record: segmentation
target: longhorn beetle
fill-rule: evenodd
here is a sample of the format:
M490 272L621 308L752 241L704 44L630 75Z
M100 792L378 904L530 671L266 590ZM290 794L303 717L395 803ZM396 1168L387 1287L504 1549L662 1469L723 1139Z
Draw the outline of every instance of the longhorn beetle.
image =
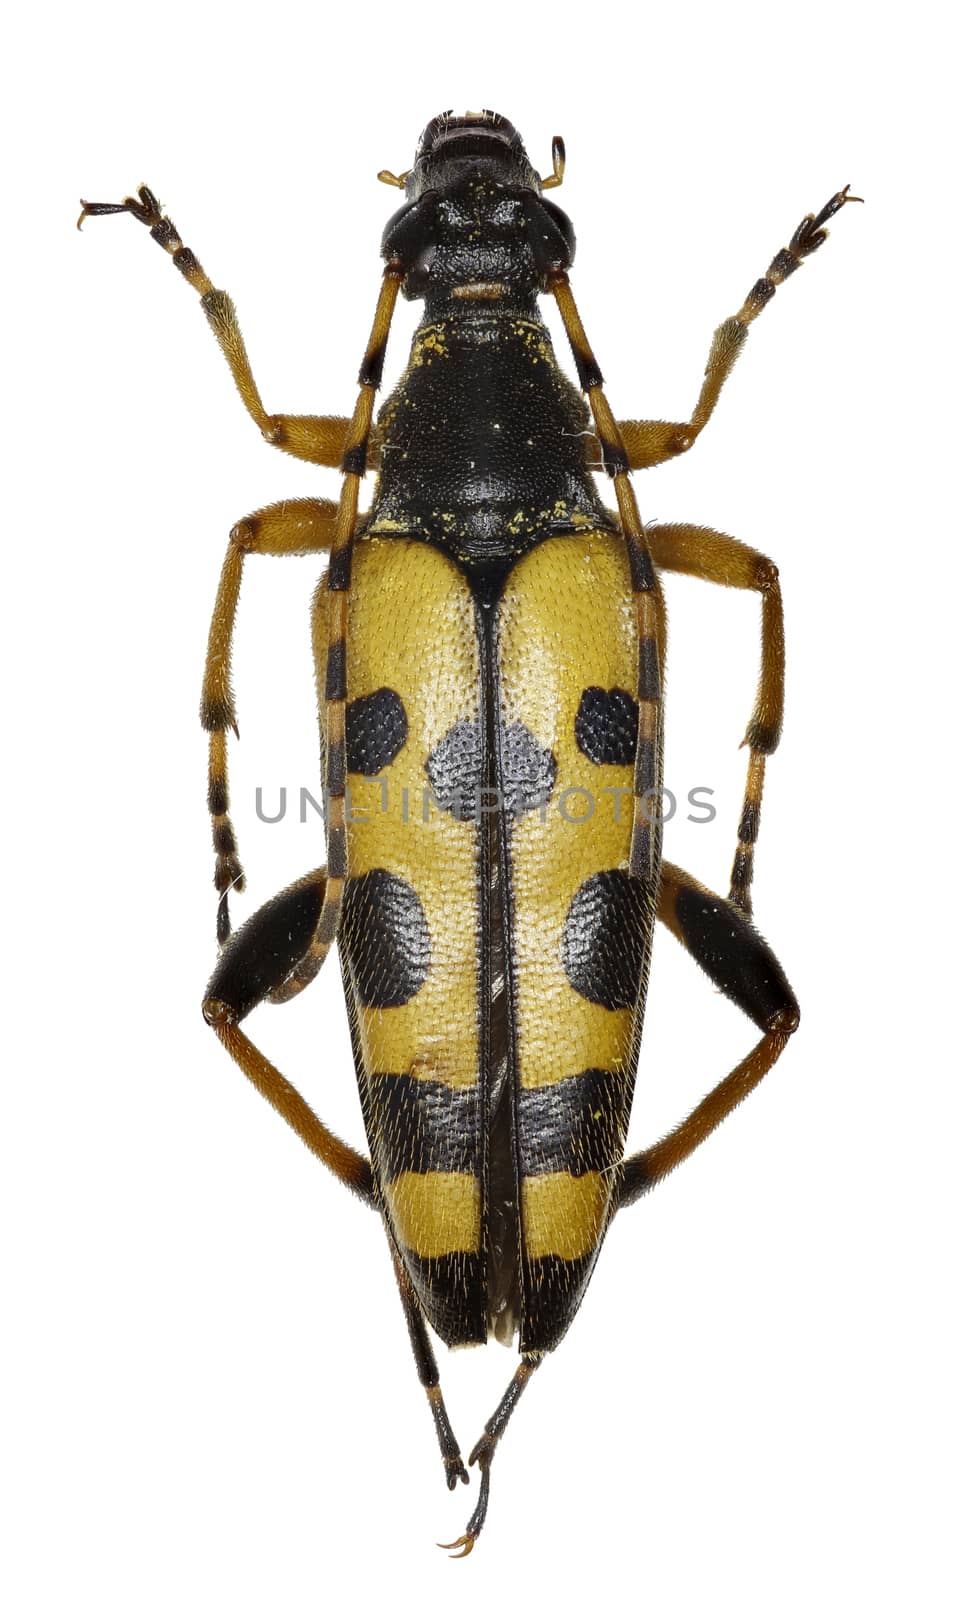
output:
M706 425L753 322L788 276L825 241L824 224L853 197L844 189L802 223L715 337L690 422L615 421L568 280L576 242L569 218L544 195L563 181L564 142L553 140L551 176L540 179L510 121L486 111L435 117L422 134L410 172L378 176L406 193L383 235L384 273L351 418L267 414L254 380L231 299L213 284L146 186L120 204L82 203L81 217L128 212L145 225L197 293L248 412L274 447L343 474L339 500L291 499L253 513L232 528L211 625L200 715L210 741L209 785L222 953L204 999L204 1016L239 1067L329 1169L383 1219L418 1373L431 1408L448 1485L470 1481L442 1397L427 1325L449 1346L518 1341L519 1368L468 1459L482 1473L477 1504L451 1551L470 1553L486 1518L492 1457L521 1393L576 1314L612 1215L650 1190L699 1145L770 1070L799 1022L796 1001L780 965L751 921L750 888L766 761L781 736L784 666L783 610L775 565L737 540L699 525L642 525L629 474L686 452ZM228 803L226 735L236 723L229 660L242 571L248 555L329 554L312 610L326 804L327 863L280 893L231 936L228 894L244 885ZM748 772L729 895L722 899L661 858L660 815L664 618L658 572L682 572L762 596L760 684L746 734ZM624 1157L654 923L657 916L763 1034L753 1049L675 1129L642 1153ZM260 1001L287 1002L313 979L337 938L370 1160L335 1136L241 1028ZM425 304L402 382L373 416L398 291ZM537 302L555 299L586 401L559 368ZM359 487L368 467L378 471L371 509L359 511ZM606 506L594 483L600 468L611 478L617 507Z

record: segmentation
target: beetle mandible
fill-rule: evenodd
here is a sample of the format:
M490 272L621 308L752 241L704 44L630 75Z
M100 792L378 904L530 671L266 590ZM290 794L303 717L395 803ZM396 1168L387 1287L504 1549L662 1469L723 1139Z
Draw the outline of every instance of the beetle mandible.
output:
M435 117L422 134L410 172L378 175L406 193L383 233L384 273L352 418L268 414L262 405L230 297L215 288L147 187L119 205L81 202L85 216L128 212L144 223L197 293L247 410L271 445L343 474L340 500L290 499L247 516L232 529L211 627L203 694L222 954L204 998L204 1015L235 1062L327 1167L383 1218L419 1376L430 1404L449 1488L469 1478L442 1396L427 1323L448 1346L518 1341L519 1368L467 1461L481 1469L478 1502L450 1550L469 1554L485 1522L493 1454L524 1387L575 1316L613 1214L649 1190L695 1150L774 1065L800 1018L786 975L751 921L750 888L766 761L781 736L784 664L782 604L775 565L735 539L701 526L642 524L629 475L688 451L706 424L754 320L781 284L826 238L824 225L851 197L846 188L801 223L738 310L717 329L691 420L615 422L568 280L576 242L568 216L544 195L563 181L565 146L553 140L551 176L540 179L510 121L486 111ZM320 700L328 862L283 891L231 936L228 903L244 879L229 816L226 737L236 720L230 677L231 643L243 565L250 554L328 553L311 614ZM746 734L748 772L729 895L722 899L661 858L660 817L664 619L658 572L682 572L762 596L761 677ZM676 1128L645 1151L625 1157L653 927L657 917L761 1031L760 1041ZM311 982L337 938L370 1158L336 1137L242 1029L260 1001L286 1002ZM404 376L375 419L374 403L398 291L425 304ZM553 297L572 350L582 396L559 368L537 302ZM369 466L379 471L370 510L359 511L359 485ZM601 468L613 482L615 509L601 500L593 477Z

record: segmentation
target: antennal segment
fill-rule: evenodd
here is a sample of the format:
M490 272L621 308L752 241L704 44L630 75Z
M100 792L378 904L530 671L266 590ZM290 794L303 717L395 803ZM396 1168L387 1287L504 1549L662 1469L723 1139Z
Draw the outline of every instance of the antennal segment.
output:
M563 181L566 161L566 154L564 141L561 136L554 136L552 142L552 159L553 171L552 175L541 179L541 187L543 191L561 186Z

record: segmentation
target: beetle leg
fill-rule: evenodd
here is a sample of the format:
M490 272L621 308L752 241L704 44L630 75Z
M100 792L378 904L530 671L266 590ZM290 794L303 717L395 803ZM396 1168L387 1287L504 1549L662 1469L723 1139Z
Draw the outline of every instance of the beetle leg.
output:
M336 467L341 465L349 424L346 418L327 416L269 415L264 408L252 371L233 303L227 294L214 288L193 251L184 246L172 221L164 216L160 205L150 188L141 186L137 198L129 197L119 204L83 202L77 226L81 227L86 217L128 213L150 228L151 237L166 250L187 282L199 293L205 315L229 366L242 401L267 442L289 454L315 464Z
M523 1358L496 1410L485 1425L484 1431L469 1457L469 1465L480 1465L481 1483L477 1503L464 1533L451 1543L441 1544L440 1548L457 1551L456 1559L463 1558L471 1553L484 1525L489 1499L491 1462L500 1439L531 1377L543 1360L542 1355L534 1354Z
M622 530L627 546L631 584L636 608L638 650L637 687L639 714L634 774L634 807L629 863L629 876L653 882L659 870L651 798L657 786L662 740L662 665L665 624L663 600L629 474L629 462L617 424L603 390L603 376L595 358L573 298L567 274L558 269L550 276L550 289L556 301L572 351L582 389L587 393L607 472L613 479Z
M322 868L293 884L259 909L226 944L203 999L203 1015L244 1074L303 1140L310 1150L358 1197L374 1205L374 1188L370 1162L329 1130L294 1087L242 1032L239 1024L289 973L309 945L323 898L326 875Z
M245 556L254 554L295 555L327 551L332 543L337 504L319 499L293 499L273 504L240 520L231 531L211 621L200 710L202 725L210 735L208 799L216 857L215 886L219 896L217 922L218 943L224 944L230 933L229 892L244 889L244 877L228 812L227 729L239 732L231 680L231 647Z
M752 879L754 846L758 835L766 758L776 750L782 729L784 690L784 641L783 608L777 568L767 557L736 540L714 530L687 524L647 526L647 536L657 568L694 576L719 585L758 592L762 598L761 667L755 702L744 740L750 752L743 807L738 830L738 843L732 870L730 897L747 915L751 914L750 884Z
M620 421L619 428L632 469L648 468L677 457L690 449L712 415L724 384L733 368L746 340L750 324L770 301L778 288L828 237L823 225L849 202L863 202L848 193L848 184L830 200L817 215L808 214L796 229L788 246L777 253L764 276L755 283L740 310L721 324L714 333L701 390L690 421L686 423L659 421ZM601 468L605 463L604 452L597 448L592 467Z
M425 1391L433 1417L448 1488L453 1489L459 1480L467 1484L469 1476L450 1422L440 1387L438 1367L425 1322L410 1277L398 1252L389 1239L394 1268L419 1379Z
M617 1186L617 1205L629 1204L651 1189L692 1153L760 1082L775 1063L799 1022L799 1008L783 970L770 948L746 916L730 902L711 893L682 870L664 860L657 915L694 958L713 983L755 1022L765 1035L734 1070L724 1078L677 1127L652 1146L623 1162Z
M314 935L302 959L271 998L278 1004L295 996L319 971L337 936L348 871L346 788L347 770L346 740L348 613L352 557L357 528L360 482L366 471L376 392L381 382L385 353L394 309L404 273L398 260L387 263L359 376L359 391L349 428L342 464L343 482L334 525L329 566L316 594L313 628L323 727L324 790L327 802L327 876ZM319 637L321 623L324 627L324 641Z

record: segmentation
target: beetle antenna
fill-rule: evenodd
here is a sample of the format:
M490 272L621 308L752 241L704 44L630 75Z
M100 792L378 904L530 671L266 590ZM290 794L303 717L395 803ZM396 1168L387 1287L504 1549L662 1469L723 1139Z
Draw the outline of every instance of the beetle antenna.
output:
M562 185L566 161L566 154L564 141L561 136L554 136L552 142L552 159L553 171L551 176L541 179L541 187L543 191Z

